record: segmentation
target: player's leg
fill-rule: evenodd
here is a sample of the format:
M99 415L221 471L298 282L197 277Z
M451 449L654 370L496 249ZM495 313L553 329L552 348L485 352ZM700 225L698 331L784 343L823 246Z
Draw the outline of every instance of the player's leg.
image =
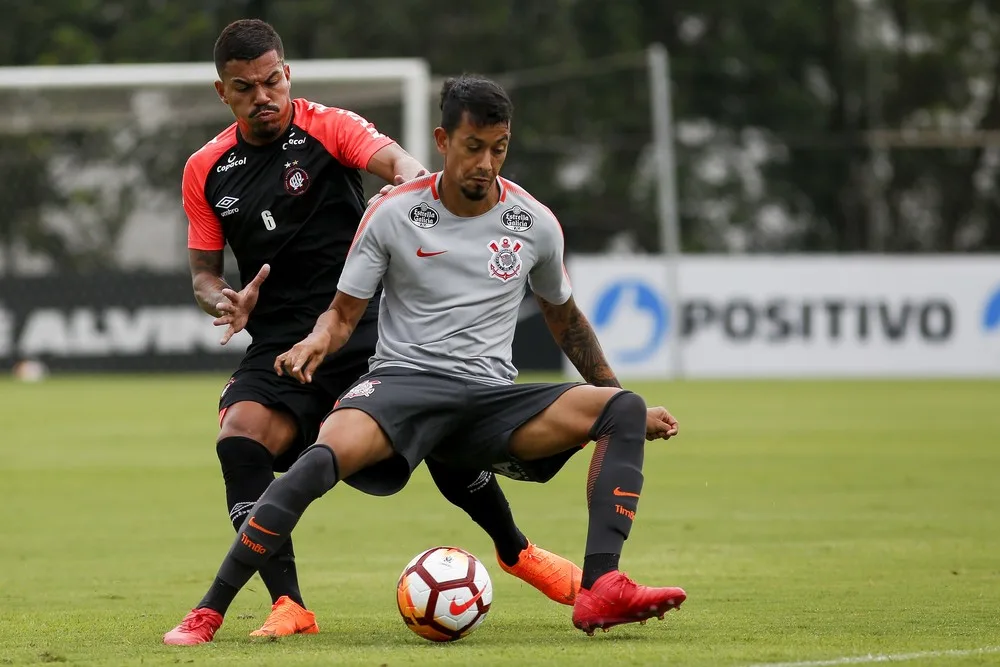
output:
M347 409L335 412L326 420L316 444L306 449L288 471L270 484L250 511L207 593L179 625L163 637L166 644L191 645L211 641L232 601L250 579L290 538L293 529L309 505L335 486L338 481L364 468L391 457L394 453L385 434L371 417L358 410Z
M572 605L580 586L581 570L577 565L562 557L539 547L528 540L516 525L507 500L493 472L451 465L437 458L427 458L426 464L433 480L444 497L453 504L462 509L494 540L498 563L504 571L525 581L556 602Z
M441 493L447 500L467 513L494 541L500 564L508 568L516 566L523 552L529 552L531 545L515 524L510 508L501 488L492 474L478 469L449 466L437 460L427 459L427 466L433 480ZM328 360L320 369L334 365L337 371L320 378L318 372L313 381L323 383L325 390L336 398L345 394L359 382L358 378L368 373L368 363L376 348L378 335L376 322L361 323L352 335L347 348L342 349L335 360ZM565 591L560 591L552 598L572 604L572 596L567 602L566 595L576 592L568 582ZM538 562L536 557L529 562Z
M314 442L319 423L334 401L317 386L305 385L276 375L271 368L261 369L253 365L264 353L257 351L233 377L220 399L221 424L217 450L226 486L227 502L234 528L238 531L252 506L274 478L274 472L284 472L304 448L305 444ZM250 636L283 636L293 634L318 632L314 614L305 608L298 582L293 545L290 540L260 568L260 575L271 596L272 609L263 625Z
M323 424L316 444L306 449L285 474L271 483L251 510L207 594L179 625L164 636L164 643L189 645L211 641L235 595L270 556L281 548L307 507L341 480L370 494L389 495L402 489L413 470L438 443L452 435L459 406L464 405L465 397L461 382L439 378L425 378L411 370L369 375L343 396Z
M515 524L508 502L495 477L491 472L451 465L438 459L428 458L425 462L432 479L440 492L449 502L461 509L490 536L494 543L500 561L509 565L515 565L521 552L528 547L528 541Z
M274 478L274 459L288 449L297 436L297 425L290 414L250 401L240 401L226 408L222 418L216 449L225 483L227 504L234 529L239 530L249 510ZM298 583L291 541L261 569L261 577L271 596L272 605L285 595L304 607Z
M560 467L568 454L578 450L582 442L595 441L587 483L589 521L581 590L574 607L574 624L590 633L597 628L659 616L684 601L686 594L679 588L649 588L636 585L618 570L619 557L632 526L643 484L642 468L646 431L646 406L642 398L629 391L580 385L568 389L555 384L556 395L546 395L545 385L537 385L538 389L531 387L505 389L509 399L491 407L493 411L500 410L511 423L521 423L510 435L507 445L513 465L523 466L529 475L553 462ZM519 410L525 414L547 405L528 419L515 419Z

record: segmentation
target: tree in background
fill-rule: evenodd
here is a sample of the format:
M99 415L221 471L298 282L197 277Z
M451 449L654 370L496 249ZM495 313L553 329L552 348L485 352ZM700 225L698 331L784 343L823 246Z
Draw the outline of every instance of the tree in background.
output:
M997 129L999 122L1000 6L985 0L926 2L839 0L819 3L773 0L765 5L708 0L531 1L385 0L373 3L329 3L324 0L51 0L45 3L10 1L0 31L0 63L7 65L209 60L214 38L225 23L241 16L259 16L273 22L285 38L289 58L424 56L438 76L469 70L500 75L514 97L516 139L506 170L551 204L566 225L572 251L602 251L623 230L632 230L639 248L656 251L657 235L651 184L649 99L641 52L650 42L662 41L671 52L683 239L686 250L851 251L938 251L1000 249L996 179L1000 150L992 136L972 132ZM112 247L138 191L178 191L182 160L203 141L209 128L171 128L170 149L152 149L136 128L117 128L103 137L111 148L103 150L69 135L4 142L0 169L14 170L3 182L18 211L0 226L3 247L21 243L52 257L59 265L80 268L107 261L98 246ZM97 196L95 188L58 189L53 169L69 160L79 170L89 161L132 162L146 175L115 193ZM100 223L89 244L43 222L56 208ZM129 154L114 151L125 131L136 137Z

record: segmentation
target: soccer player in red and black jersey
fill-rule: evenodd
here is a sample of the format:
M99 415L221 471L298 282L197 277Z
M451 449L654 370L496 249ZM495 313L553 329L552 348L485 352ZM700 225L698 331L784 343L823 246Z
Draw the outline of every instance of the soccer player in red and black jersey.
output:
M317 317L328 308L365 207L361 169L397 185L427 172L421 164L363 118L349 111L290 97L290 67L285 64L281 39L270 25L258 20L239 20L224 28L215 45L216 91L237 120L189 158L183 174L183 205L189 221L189 253L195 298L224 330L222 343L245 328L253 340L239 366L222 391L217 446L232 524L238 530L276 472L283 472L316 437L321 421L339 397L366 371L377 342L377 299L373 299L349 345L327 358L309 385L274 372L274 359L310 332ZM500 566L562 604L573 604L580 582L580 567L529 542L515 525L506 499L492 473L446 466L429 459L428 468L443 496L469 514L494 540ZM272 613L254 636L277 636L318 631L314 614L306 609L298 585L291 541L259 570L272 598ZM165 637L167 643L187 644L209 641L216 628L201 624L196 613ZM229 244L237 261L242 288L236 292L223 279L224 245Z

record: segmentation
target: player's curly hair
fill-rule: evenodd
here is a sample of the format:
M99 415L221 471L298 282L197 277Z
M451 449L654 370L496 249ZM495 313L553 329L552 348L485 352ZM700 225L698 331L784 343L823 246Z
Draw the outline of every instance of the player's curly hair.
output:
M464 74L460 76L447 79L442 86L440 103L441 113L441 127L450 134L460 125L464 114L468 113L471 124L482 127L506 123L510 123L513 111L513 105L506 91L496 82L476 74Z
M224 28L216 41L214 48L214 59L217 72L221 75L226 63L232 60L241 60L246 61L253 60L272 50L276 51L279 59L284 59L282 39L271 25L259 19L241 19L231 23Z

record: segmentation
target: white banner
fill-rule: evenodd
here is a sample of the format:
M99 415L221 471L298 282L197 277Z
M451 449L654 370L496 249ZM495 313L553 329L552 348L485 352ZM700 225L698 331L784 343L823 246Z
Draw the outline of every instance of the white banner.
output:
M680 304L669 303L667 261L661 257L575 257L567 262L576 300L593 325L611 363L621 377L664 377L679 373L687 377L804 377L1000 376L1000 256L791 256L692 256L681 259L676 271ZM679 345L679 369L672 368L671 341Z

